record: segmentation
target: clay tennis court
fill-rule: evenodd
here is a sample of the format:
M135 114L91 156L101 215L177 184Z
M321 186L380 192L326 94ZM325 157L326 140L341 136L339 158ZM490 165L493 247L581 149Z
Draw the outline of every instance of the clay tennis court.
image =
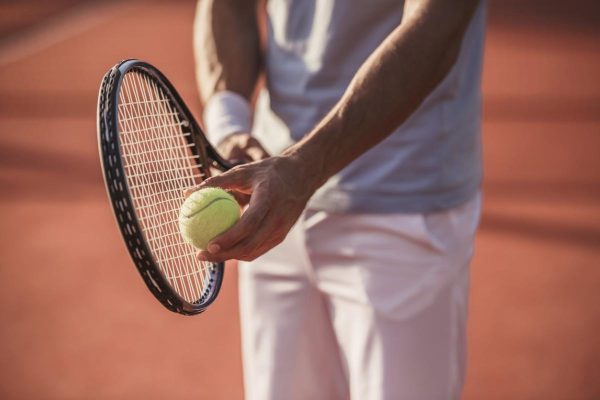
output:
M215 306L199 317L184 317L167 312L150 296L134 269L116 228L103 186L96 145L96 94L102 74L119 59L134 57L147 60L163 70L198 117L199 109L191 48L194 1L45 1L0 2L0 344L0 399L242 399L242 390L235 264L228 265L223 290ZM472 272L468 375L464 399L569 400L600 399L600 51L600 9L595 1L496 1L491 2L484 77L485 204Z

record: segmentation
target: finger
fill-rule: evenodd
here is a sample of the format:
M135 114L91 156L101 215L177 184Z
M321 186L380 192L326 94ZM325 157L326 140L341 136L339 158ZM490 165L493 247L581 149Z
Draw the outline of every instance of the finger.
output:
M263 191L258 190L251 198L247 209L242 215L239 221L230 229L210 241L207 248L208 252L214 255L228 250L238 243L244 240L255 233L266 221L269 210L269 203L264 198Z
M264 225L256 234L250 237L245 241L237 244L228 253L220 255L230 258L233 258L244 261L252 261L261 256L282 242L285 237L285 233L281 229L276 223L269 223Z
M251 196L245 193L243 193L236 191L231 191L230 194L233 195L236 200L242 207L248 204Z
M248 169L241 166L237 166L219 175L209 177L198 186L203 187L209 186L214 187L219 187L223 189L236 190L246 193L251 190L252 184Z
M235 167L219 175L213 176L208 178L196 186L189 188L184 191L184 196L187 197L196 191L206 187L218 187L224 189L235 190L244 193L251 193L251 181L248 179L249 175L245 169L239 167Z
M215 254L205 251L199 251L197 255L198 259L206 261L217 262L223 262L227 260L233 259L245 261L252 261L256 258L265 253L276 245L281 242L278 235L281 233L277 232L276 225L269 221L264 223L249 236L245 239L237 243L233 247Z

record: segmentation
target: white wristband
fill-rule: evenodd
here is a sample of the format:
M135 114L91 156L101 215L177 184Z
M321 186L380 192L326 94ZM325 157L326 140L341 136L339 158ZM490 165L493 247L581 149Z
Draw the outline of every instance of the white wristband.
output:
M211 96L205 106L203 113L203 118L207 136L212 145L216 146L228 136L232 134L245 132L250 133L252 124L251 109L250 103L242 96L234 92L228 91L221 91Z

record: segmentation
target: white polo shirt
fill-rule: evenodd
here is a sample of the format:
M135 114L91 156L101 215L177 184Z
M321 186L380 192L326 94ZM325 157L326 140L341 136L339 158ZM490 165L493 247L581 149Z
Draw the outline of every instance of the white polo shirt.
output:
M478 190L482 176L480 140L481 91L480 87L485 27L485 2L481 3L464 36L458 60L444 80L435 88L411 117L382 142L365 153L336 175L317 191L309 203L308 208L333 212L365 212L369 213L422 212L450 208L465 202ZM278 153L311 131L341 97L359 67L393 29L402 23L404 2L392 0L269 0L267 5L268 15L268 42L265 61L267 84L257 103L253 133L273 155Z

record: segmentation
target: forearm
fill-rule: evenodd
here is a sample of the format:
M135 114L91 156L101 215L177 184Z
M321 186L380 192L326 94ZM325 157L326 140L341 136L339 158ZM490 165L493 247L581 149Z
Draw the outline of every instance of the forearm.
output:
M315 188L321 185L330 177L390 134L416 110L425 98L446 75L457 58L464 31L478 3L476 0L430 0L423 1L406 11L403 23L393 31L359 69L342 98L314 130L301 141L287 150L285 154L298 159L313 179ZM407 3L409 7L417 0Z
M200 95L204 104L214 94L220 91L231 91L239 94L250 100L258 79L261 62L260 44L256 16L256 2L249 0L199 0L195 24L194 45Z

